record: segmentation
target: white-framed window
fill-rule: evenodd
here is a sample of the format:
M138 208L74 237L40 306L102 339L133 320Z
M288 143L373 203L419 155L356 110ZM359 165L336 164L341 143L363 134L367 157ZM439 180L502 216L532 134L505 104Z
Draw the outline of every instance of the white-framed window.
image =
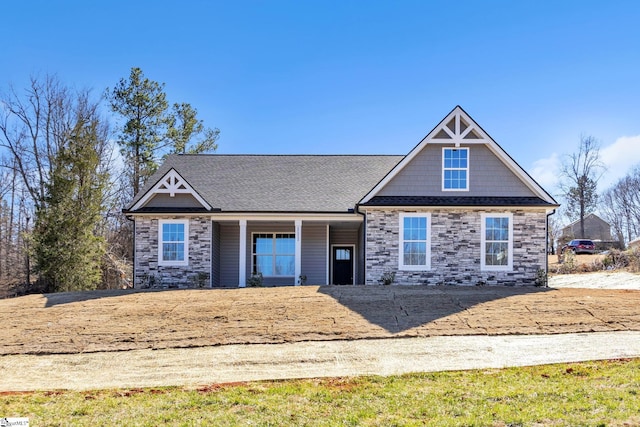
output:
M404 270L429 270L431 266L431 213L399 213L399 269Z
M443 148L442 187L443 191L469 191L469 148Z
M158 220L158 264L166 266L181 265L188 265L189 257L188 250L189 222L190 221L186 220Z
M481 215L481 270L489 271L512 270L513 266L513 217L511 213L497 214L485 213Z
M295 276L295 233L252 233L252 273L261 273L264 277L282 276Z

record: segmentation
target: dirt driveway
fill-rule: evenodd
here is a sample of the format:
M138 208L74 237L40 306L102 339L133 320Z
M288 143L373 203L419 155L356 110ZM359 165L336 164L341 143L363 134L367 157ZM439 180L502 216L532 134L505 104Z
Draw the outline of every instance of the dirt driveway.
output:
M372 286L303 286L299 287L152 291L105 291L36 295L0 300L0 317L3 326L0 330L0 355L23 354L63 354L151 349L202 347L236 344L266 344L295 342L438 336L555 334L579 332L640 331L640 290L549 288Z
M0 391L145 387L270 379L371 374L398 374L407 372L498 367L624 357L640 357L640 290L612 289L467 287L422 287L382 286L364 287L307 286L301 287L217 290L139 291L108 291L35 295L0 301L0 373ZM552 286L572 285L567 277L550 280ZM594 275L592 283L604 283Z

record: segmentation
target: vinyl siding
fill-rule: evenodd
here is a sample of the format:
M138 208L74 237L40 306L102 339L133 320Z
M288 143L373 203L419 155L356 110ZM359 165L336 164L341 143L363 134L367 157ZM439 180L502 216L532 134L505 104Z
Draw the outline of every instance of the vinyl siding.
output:
M192 195L188 194L176 194L173 198L168 194L155 194L145 205L145 207L177 208L201 208L202 206Z
M445 195L468 196L536 196L517 175L512 172L509 168L484 145L469 145L469 191L454 192L450 191L442 192L442 144L428 144L419 154L396 175L377 195L382 196L441 196ZM468 148L462 144L460 148Z
M220 226L217 222L213 222L212 227L212 259L211 274L212 286L216 287L220 286L221 281L220 266L220 253L221 255L220 246Z
M326 277L327 255L328 252L326 238L326 224L320 223L305 224L303 221L302 234L302 250L301 273L307 276L306 284L310 284L317 285L326 284Z
M235 223L219 223L219 247L221 248L219 257L220 263L219 269L220 275L220 280L219 285L225 287L237 287L239 282L239 263L238 259L239 247L239 224Z

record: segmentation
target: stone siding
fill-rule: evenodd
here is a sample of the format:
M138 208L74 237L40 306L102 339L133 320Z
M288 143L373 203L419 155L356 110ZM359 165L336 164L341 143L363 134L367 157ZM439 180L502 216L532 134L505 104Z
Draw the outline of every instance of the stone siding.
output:
M135 288L184 288L211 287L212 221L207 218L189 218L188 266L158 266L158 219L187 219L184 217L172 216L170 217L136 217L135 222Z
M367 211L366 262L366 284L378 284L384 273L395 273L395 284L462 285L534 285L539 270L546 270L546 213L542 211L510 211L513 215L513 269L509 271L481 271L481 213L503 214L504 210L440 210L410 211L431 213L431 224L427 231L431 233L431 269L427 271L415 271L399 270L399 212L408 212L395 209L382 209Z

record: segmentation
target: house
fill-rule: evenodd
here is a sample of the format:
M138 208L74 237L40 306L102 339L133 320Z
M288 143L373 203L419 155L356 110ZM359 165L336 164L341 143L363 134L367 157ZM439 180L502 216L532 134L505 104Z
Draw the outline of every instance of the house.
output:
M136 287L245 286L254 273L262 273L264 285L333 284L379 284L383 276L394 276L396 284L532 285L540 271L546 271L547 219L559 205L458 105L405 156L373 155L170 155L124 212L134 223L134 283Z
M582 235L581 230L580 220L575 221L563 228L561 238L562 241L568 241L577 238L581 238L608 242L612 241L611 228L610 224L594 213L590 213L584 217L584 235Z
M594 213L590 213L584 217L584 236L582 236L580 222L579 220L573 222L562 229L562 234L558 240L560 247L573 239L579 239L581 238L593 240L596 245L596 250L601 251L607 250L611 248L624 249L624 239L620 234L615 239L611 233L611 225Z

